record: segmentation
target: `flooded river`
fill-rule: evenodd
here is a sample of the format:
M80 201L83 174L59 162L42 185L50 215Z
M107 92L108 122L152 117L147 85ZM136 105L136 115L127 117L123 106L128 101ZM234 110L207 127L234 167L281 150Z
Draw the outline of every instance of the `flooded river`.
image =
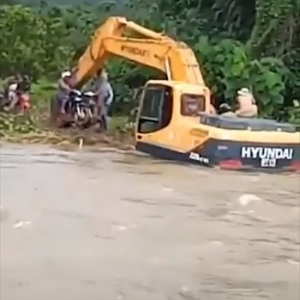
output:
M299 300L299 249L299 203L300 183L298 175L282 175L248 174L218 171L182 165L176 165L114 150L92 151L85 150L70 152L57 150L44 146L19 146L6 144L1 146L1 300L164 300L247 300L251 299Z

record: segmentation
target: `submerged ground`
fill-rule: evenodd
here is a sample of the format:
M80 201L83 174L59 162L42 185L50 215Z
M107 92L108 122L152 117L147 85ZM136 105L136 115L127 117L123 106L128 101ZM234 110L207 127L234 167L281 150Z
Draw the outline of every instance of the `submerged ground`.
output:
M299 266L299 202L300 184L298 175L283 175L245 174L169 164L144 157L111 149L95 149L67 152L44 146L19 146L6 144L1 146L1 295L0 300L101 300L149 300L178 300L183 299L216 300L242 300L247 299L298 300L300 275Z

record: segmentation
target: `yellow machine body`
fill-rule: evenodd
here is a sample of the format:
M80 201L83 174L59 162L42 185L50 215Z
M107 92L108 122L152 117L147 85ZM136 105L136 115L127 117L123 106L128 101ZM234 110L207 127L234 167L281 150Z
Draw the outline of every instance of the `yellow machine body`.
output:
M230 118L209 114L209 103L205 96L208 91L204 88L197 85L185 84L179 82L159 81L154 80L148 82L140 96L140 106L136 122L135 137L137 150L147 153L158 158L189 162L212 167L218 167L226 169L247 170L265 170L298 171L300 167L300 134L293 125L280 123L270 120L260 119Z
M110 17L96 31L90 43L82 55L73 71L73 87L79 88L99 71L103 69L106 61L115 55L161 71L165 74L168 80L152 80L147 83L139 95L140 106L136 122L136 146L137 150L162 158L196 163L200 165L213 166L224 168L250 170L279 170L294 171L300 169L300 136L293 125L278 123L272 120L236 118L227 118L213 114L210 90L206 85L203 74L192 49L184 43L173 39L165 35L143 27L122 17Z

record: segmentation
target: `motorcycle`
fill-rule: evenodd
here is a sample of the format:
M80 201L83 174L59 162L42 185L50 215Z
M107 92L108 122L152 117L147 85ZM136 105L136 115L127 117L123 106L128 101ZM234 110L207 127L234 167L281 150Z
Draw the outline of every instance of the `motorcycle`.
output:
M92 92L82 92L78 90L72 90L70 93L69 98L65 105L66 114L63 118L62 126L73 126L81 128L87 128L94 124L96 120L96 109L95 94Z

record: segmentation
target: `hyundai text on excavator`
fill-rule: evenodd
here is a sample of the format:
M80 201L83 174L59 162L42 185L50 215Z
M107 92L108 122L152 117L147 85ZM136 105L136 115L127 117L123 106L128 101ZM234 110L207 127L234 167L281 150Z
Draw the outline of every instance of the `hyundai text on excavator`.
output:
M151 80L147 82L139 96L139 108L135 126L135 145L137 150L159 158L190 162L206 166L219 167L224 169L255 170L300 171L300 136L294 125L263 119L229 118L223 117L212 112L210 89L206 85L197 60L193 52L185 43L176 41L165 35L153 31L120 17L110 17L96 32L91 42L79 60L74 72L74 84L76 88L80 87L98 71L104 67L104 63L113 56L121 57L160 70L166 74L168 80ZM128 31L132 33L137 37L127 35Z

